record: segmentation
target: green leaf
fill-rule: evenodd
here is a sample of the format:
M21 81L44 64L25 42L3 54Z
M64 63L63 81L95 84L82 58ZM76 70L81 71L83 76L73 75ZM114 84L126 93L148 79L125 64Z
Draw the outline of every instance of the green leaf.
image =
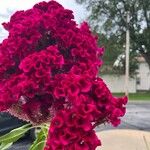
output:
M41 141L37 143L32 145L32 147L28 150L38 150L36 149L40 150L43 150L44 149L45 141L44 139L43 141Z
M31 128L30 124L27 124L23 126L15 129L9 132L9 133L2 136L0 136L0 142L2 146L4 143L14 143L15 142L22 137L23 137L26 132L31 129Z
M13 143L2 143L0 146L0 150L6 150L11 147Z
M48 131L46 127L43 126L41 129L41 130L38 134L36 139L32 145L31 146L29 150L38 150L36 149L40 150L43 150L44 149L45 141L46 140Z

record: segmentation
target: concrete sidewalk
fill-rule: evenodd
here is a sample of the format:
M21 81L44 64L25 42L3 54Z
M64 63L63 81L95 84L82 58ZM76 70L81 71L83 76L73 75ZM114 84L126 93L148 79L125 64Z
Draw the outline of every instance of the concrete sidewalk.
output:
M110 130L99 132L97 132L98 137L101 139L102 145L101 147L97 148L97 150L150 150L150 132L136 130L116 129L117 130L113 129L115 130Z

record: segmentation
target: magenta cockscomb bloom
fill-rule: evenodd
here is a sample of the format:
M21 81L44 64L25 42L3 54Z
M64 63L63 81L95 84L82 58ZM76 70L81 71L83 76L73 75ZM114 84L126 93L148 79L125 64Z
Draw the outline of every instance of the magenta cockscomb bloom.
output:
M127 97L119 98L113 97L106 85L98 75L99 68L102 64L101 56L104 52L104 48L97 47L97 37L93 35L87 23L83 23L79 27L74 20L73 12L64 8L58 3L54 1L42 2L33 6L33 8L25 11L19 11L14 14L8 23L3 23L4 28L9 32L9 36L0 44L0 111L6 111L22 119L29 121L34 124L39 124L51 122L45 150L95 150L97 146L102 145L95 133L94 128L100 124L108 122L115 126L117 126L120 122L120 117L124 116L125 112L125 105L127 102Z
M102 143L98 140L94 130L93 129L97 126L101 124L106 122L110 123L114 126L116 126L120 124L120 117L124 116L125 112L125 108L124 106L127 102L127 98L117 98L113 97L103 81L99 78L94 78L96 79L89 79L91 84L91 87L89 91L84 92L80 89L78 93L73 97L69 95L69 93L70 89L65 92L68 93L67 100L66 100L68 103L68 99L72 104L73 105L68 105L67 107L63 109L58 111L52 120L51 123L48 140L46 145L45 150L57 149L78 150L82 149L89 150L96 150L94 149ZM75 82L76 80L76 85L80 85L80 80L78 81L77 82L76 77L74 77ZM68 83L69 79L67 78L66 82ZM70 80L71 85L73 81ZM65 81L63 81L63 82L65 86ZM82 78L81 74L80 77ZM69 73L68 76L70 76ZM88 78L85 79L88 80ZM88 84L87 87L89 86Z

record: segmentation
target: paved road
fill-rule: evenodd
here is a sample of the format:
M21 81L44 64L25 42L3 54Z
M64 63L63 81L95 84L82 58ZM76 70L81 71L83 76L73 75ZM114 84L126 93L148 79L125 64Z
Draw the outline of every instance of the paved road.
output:
M116 128L121 129L134 129L150 131L150 102L129 102L127 106L127 110L126 114L122 119L122 123ZM97 128L98 131L102 130L111 129L116 129L109 125L105 125L107 126L101 126Z
M122 124L117 128L126 129L134 129L150 131L150 102L132 102L127 105L127 112L125 116L122 120ZM10 150L28 150L29 144L30 146L30 141L26 139L27 140L24 140L15 144ZM113 129L113 127L106 125L108 126L101 126L96 129L98 131L100 131L108 129Z

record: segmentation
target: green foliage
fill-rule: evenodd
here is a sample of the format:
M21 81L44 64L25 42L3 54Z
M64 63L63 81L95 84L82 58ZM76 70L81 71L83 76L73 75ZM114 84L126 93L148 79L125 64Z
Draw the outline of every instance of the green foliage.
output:
M31 129L31 128L30 124L26 124L28 125L25 125L16 129L12 130L12 131L2 136L0 136L0 150L5 150L9 148L12 144L25 135L25 133Z
M9 149L12 145L14 143L10 142L12 143L7 143L3 142L0 146L0 150L5 150Z
M118 41L118 37L117 37L114 35L110 36L109 38L107 37L103 34L99 34L99 41L98 41L100 46L104 46L105 48L105 52L103 57L104 63L101 69L100 68L100 73L105 74L123 74L125 73L125 49ZM136 69L138 69L138 65L137 58L136 60L137 54L133 51L131 51L130 54L130 64L129 66L130 76L132 76L136 74ZM118 62L118 66L115 66L116 59ZM120 56L124 56L124 57L120 57Z
M37 135L36 139L33 143L29 149L30 150L43 150L44 148L45 142L47 137L48 131L48 127L47 125L35 126L32 127L30 124L27 124L23 126L15 129L8 133L2 136L0 136L0 150L8 150L12 145L12 144L18 140L26 134L24 133L27 133L30 129L37 128L37 127L40 128L40 132Z
M32 145L31 146L29 150L38 150L36 149L40 150L43 150L44 148L45 143L47 136L48 132L48 128L45 126L43 126L38 134L36 139Z
M136 93L129 93L129 101L132 100L146 101L150 101L150 92L138 92ZM124 96L125 93L113 93L114 96L120 97Z
M130 31L131 45L131 49L138 54L142 55L145 59L150 67L150 0L76 0L79 4L84 4L90 13L89 17L88 18L90 23L94 30L103 34L108 37L114 36L117 37L117 45L122 46L125 44L125 34L127 27L128 27ZM126 20L126 12L129 11L130 13L130 21L129 25L127 25Z
M130 76L133 77L134 77L134 76L137 72L136 71L138 68L138 63L136 58L137 54L133 51L130 52L130 56L129 61L130 59L129 64L129 68ZM119 62L118 66L114 66L113 68L116 73L120 73L125 74L125 57L121 57L119 61ZM123 54L124 56L126 55L124 54Z
M99 34L99 41L98 41L100 46L104 46L105 48L105 52L103 57L104 61L105 64L108 65L113 66L114 63L118 57L118 55L120 55L122 53L123 47L122 47L118 44L117 43L117 38L116 36L112 36L108 38L103 34ZM114 44L115 43L117 44Z

